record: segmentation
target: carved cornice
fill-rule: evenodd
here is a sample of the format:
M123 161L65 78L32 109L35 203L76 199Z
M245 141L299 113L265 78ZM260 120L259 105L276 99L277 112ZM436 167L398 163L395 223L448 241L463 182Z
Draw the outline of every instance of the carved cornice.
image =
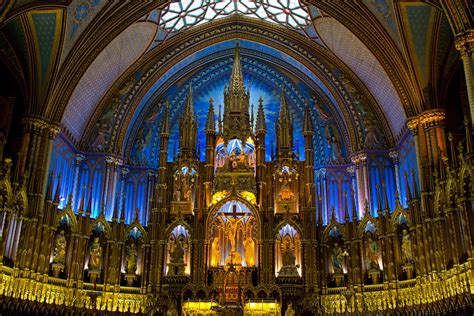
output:
M443 126L446 115L444 109L435 109L426 111L415 117L410 118L407 122L407 127L414 131L420 126L426 129L427 128L437 126Z

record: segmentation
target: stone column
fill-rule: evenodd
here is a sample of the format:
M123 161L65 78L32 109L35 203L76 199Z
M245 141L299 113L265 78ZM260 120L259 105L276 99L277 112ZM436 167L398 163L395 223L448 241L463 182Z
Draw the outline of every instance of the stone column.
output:
M401 192L400 178L399 169L399 154L398 150L393 150L389 152L389 156L392 160L394 164L395 176L396 184L396 188L397 192Z
M359 153L351 157L351 159L356 168L355 171L355 176L357 183L358 208L359 212L359 218L363 216L363 213L365 209L365 200L369 201L368 175L367 174L367 155L364 153Z
M79 200L79 183L80 167L85 158L85 156L81 154L76 154L75 159L75 166L73 180L73 193L72 191L73 197L73 201L78 202ZM73 203L72 207L74 211L75 206L76 208L76 203L74 202Z
M474 30L472 29L467 31L456 36L455 41L455 45L456 49L460 51L461 56L463 63L466 82L469 104L471 119L472 128L474 129L474 82L473 78L474 66L473 52L474 34Z

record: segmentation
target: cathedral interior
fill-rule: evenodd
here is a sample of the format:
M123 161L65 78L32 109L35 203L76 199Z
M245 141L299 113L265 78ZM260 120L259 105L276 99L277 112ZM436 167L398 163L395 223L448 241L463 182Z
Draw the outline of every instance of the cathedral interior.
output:
M474 308L474 153L472 141L474 118L474 3L469 0L362 0L358 1L274 0L244 1L237 0L153 1L62 0L52 1L0 0L0 314L11 315L422 315L437 314L472 315Z

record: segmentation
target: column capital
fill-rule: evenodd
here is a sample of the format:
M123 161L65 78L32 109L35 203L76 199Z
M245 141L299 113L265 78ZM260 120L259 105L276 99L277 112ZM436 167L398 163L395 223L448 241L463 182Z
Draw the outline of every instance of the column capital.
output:
M412 132L417 133L417 128L421 125L424 129L437 126L443 126L446 114L444 109L431 109L421 113L417 116L409 118L407 122L408 127Z
M391 150L388 155L389 155L389 156L394 162L398 162L399 160L399 151L396 149L392 150Z
M124 180L130 171L130 169L125 167L122 167L121 170L122 173L122 177Z
M472 55L473 46L474 40L474 29L471 29L467 31L456 35L455 40L455 45L456 49L460 51L462 57L465 55Z
M61 130L58 123L51 122L41 117L35 116L27 116L22 119L22 123L26 130L34 131L39 132L44 130L48 130L50 134L50 137L53 137L59 133L60 133Z
M123 159L112 156L108 156L104 159L106 159L106 162L107 166L112 166L116 167L122 165L122 160Z
M356 166L355 165L351 165L347 167L346 170L351 176L354 176L356 170Z
M75 160L76 165L79 165L84 161L86 156L83 154L77 154L76 153Z
M367 160L367 153L363 152L358 152L360 153L355 153L355 154L351 156L351 161L357 166L361 163L365 163Z

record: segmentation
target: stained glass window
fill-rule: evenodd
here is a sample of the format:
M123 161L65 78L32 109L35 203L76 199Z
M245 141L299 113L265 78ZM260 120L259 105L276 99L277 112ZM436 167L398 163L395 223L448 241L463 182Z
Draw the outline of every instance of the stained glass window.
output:
M159 23L164 30L170 32L176 32L188 28L192 26L201 24L233 14L237 14L272 22L301 31L305 31L312 20L310 16L315 14L316 10L310 10L297 0L271 0L249 1L223 0L225 1L213 0L202 0L198 1L188 0L174 2L167 6L162 13Z

